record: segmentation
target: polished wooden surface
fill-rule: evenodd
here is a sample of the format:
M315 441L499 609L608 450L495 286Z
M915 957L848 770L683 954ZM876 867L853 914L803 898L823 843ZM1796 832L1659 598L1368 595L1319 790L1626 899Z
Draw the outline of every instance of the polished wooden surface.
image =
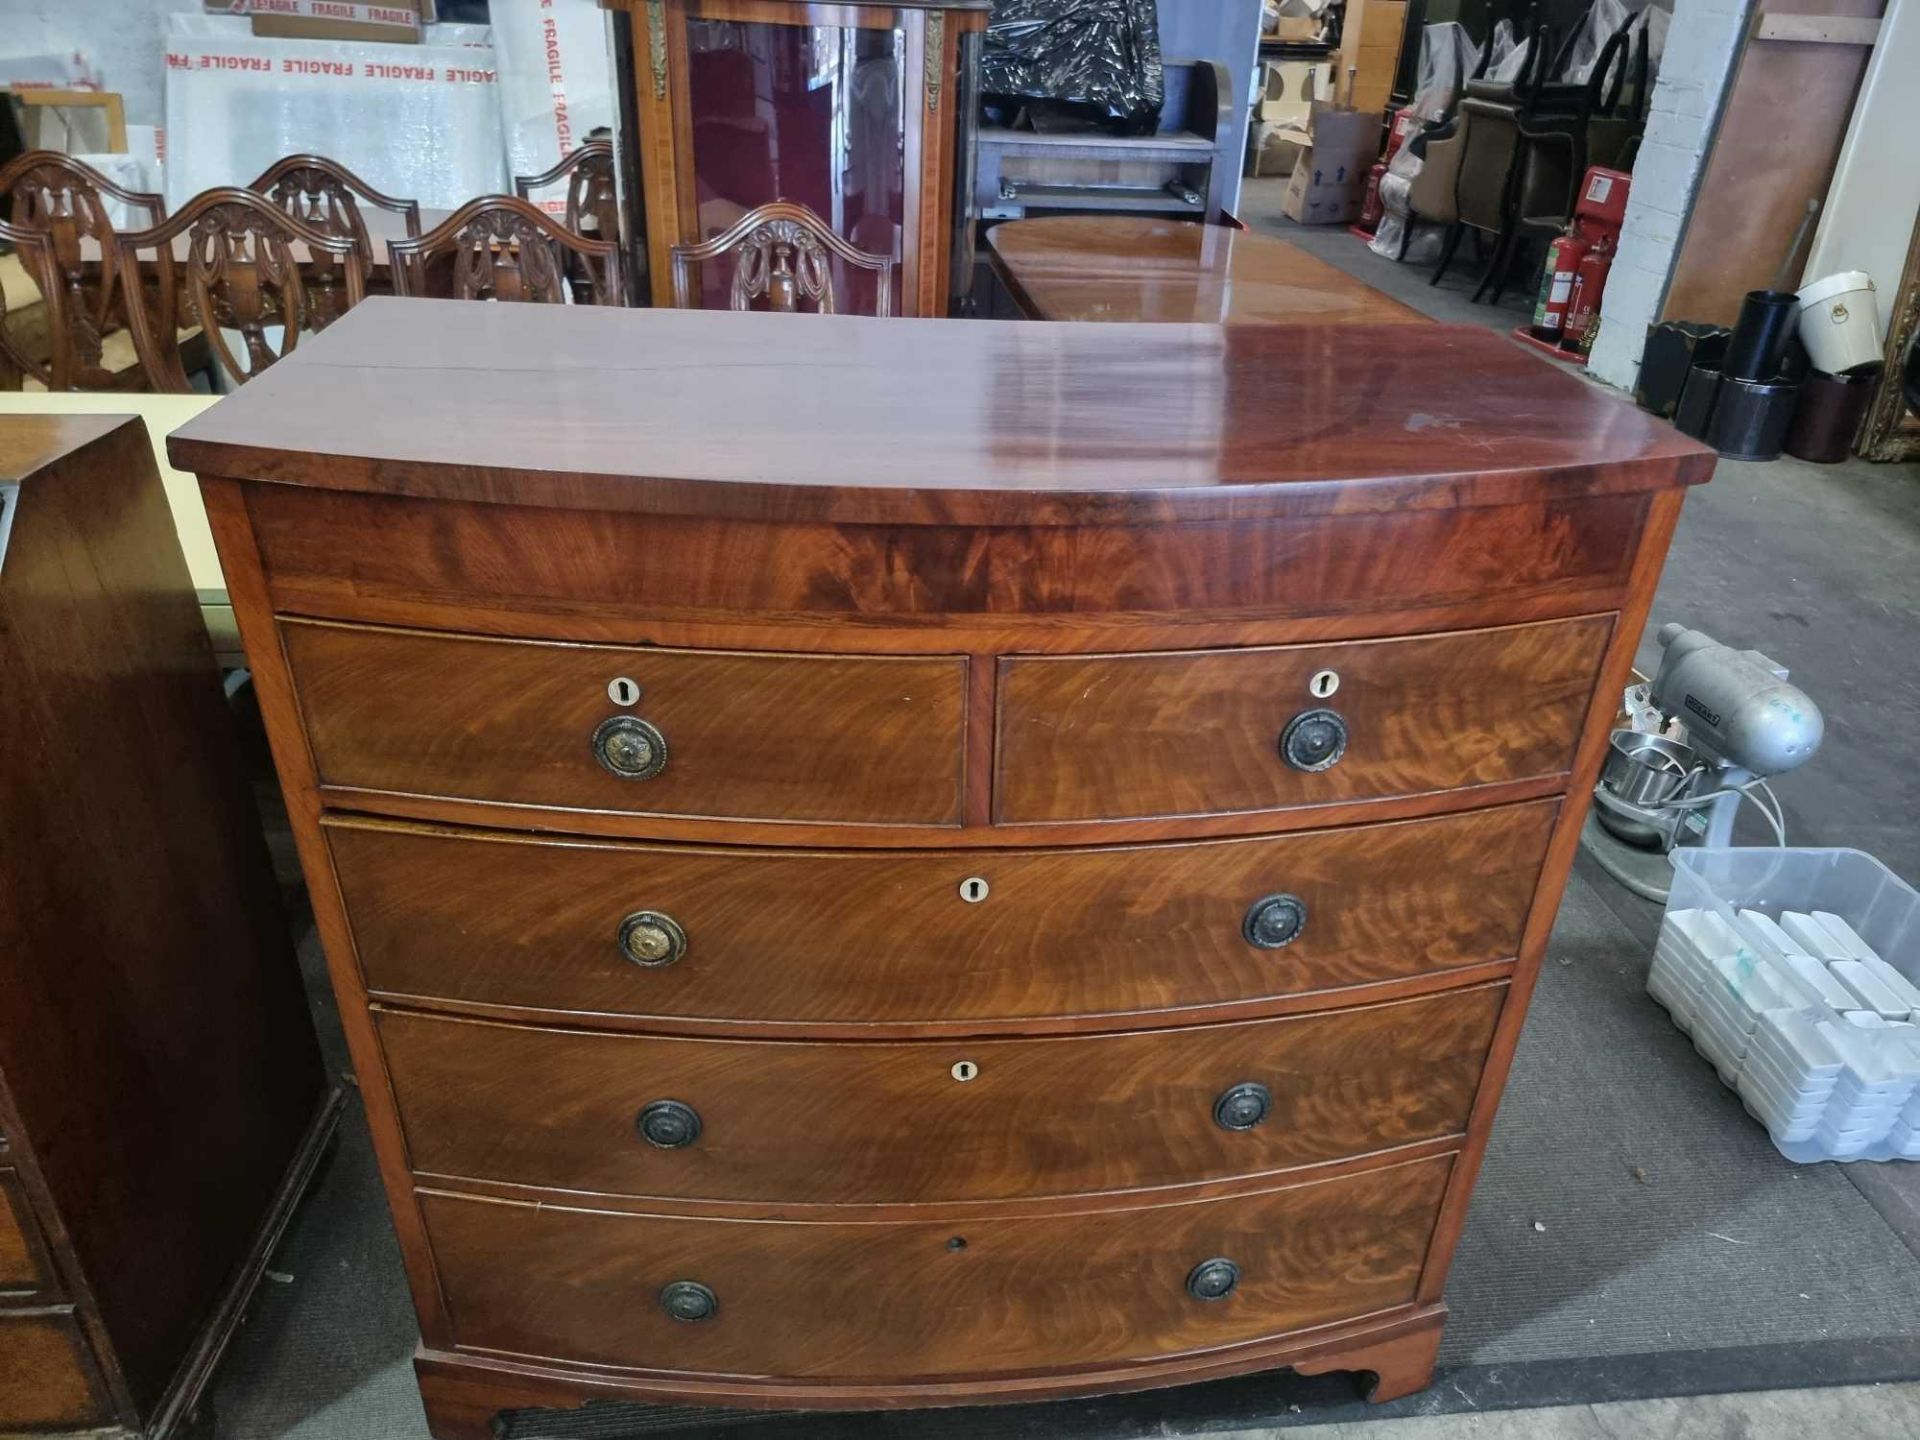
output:
M382 1012L379 1027L416 1173L509 1182L555 1190L789 1205L918 1204L1140 1190L1283 1171L1462 1133L1505 989L1494 986L1327 1014L1164 1031L1048 1039L789 1043L609 1035ZM676 1101L698 1112L700 1136L682 1149L661 1149L636 1134L636 1115L655 1101ZM1266 1085L1273 1110L1254 1129L1232 1131L1215 1122L1215 1101L1237 1084ZM962 1063L978 1067L969 1081L951 1073Z
M329 786L607 812L878 824L957 824L960 816L967 662L959 658L807 656L548 645L310 623L288 623L284 641L321 782ZM648 780L613 775L597 761L590 741L603 721L629 713L656 725L668 748L665 770ZM608 690L622 679L635 684L638 701L617 703Z
M911 1385L963 1375L983 1377L1030 1370L1041 1355L1057 1370L1215 1349L1410 1302L1450 1163L1439 1158L1250 1196L1100 1213L972 1220L963 1214L902 1224L709 1220L630 1216L426 1193L424 1207L463 1348L536 1358L564 1354L589 1364L651 1370L820 1379L856 1374ZM720 1303L713 1320L690 1324L668 1318L653 1299L666 1284L684 1279L708 1285ZM1196 1301L1185 1288L1192 1267L1217 1256L1241 1266L1240 1288L1221 1302Z
M1021 651L1170 649L1382 634L1380 613L1392 611L1395 630L1447 629L1611 610L1629 573L1648 497L1628 495L1447 510L1385 511L1179 526L898 526L717 520L396 498L267 485L247 488L244 501L280 611L544 638L656 643L662 627L736 635L742 622L764 622L778 646L842 647L849 627L888 622L887 648L942 653L958 648Z
M1314 1006L1345 998L1340 991L1513 959L1557 804L1546 801L1430 820L1270 838L1080 849L881 852L610 844L343 819L328 823L327 841L353 921L355 951L371 992L407 1004L461 1003L539 1020L593 1019L649 1029L924 1034L1046 1031L1179 1022L1293 997ZM686 954L658 968L637 967L616 945L621 920L642 909L666 914L684 929ZM1258 950L1241 930L1251 905L1276 891L1297 896L1309 917L1298 939L1279 950ZM965 902L960 886L975 877L988 885L985 901ZM525 911L505 911L494 902L509 892L524 897Z
M20 1322L21 1346L46 1344L47 1406L69 1410L54 1352L95 1367L98 1416L147 1436L165 1433L171 1406L198 1391L181 1379L227 1336L210 1323L246 1263L324 1092L320 1057L257 814L241 768L233 724L145 433L137 419L77 416L0 419L0 479L19 484L0 579L0 771L7 799L0 814L0 1106L9 1200L24 1204L72 1316L58 1325ZM39 1414L12 1369L29 1350L0 1346L0 1432Z
M995 270L1024 312L1038 320L1282 325L1427 324L1425 316L1298 247L1252 231L1154 217L1101 215L1040 217L1003 222L986 231L986 245Z
M55 1288L43 1240L16 1170L0 1167L0 1303L46 1298Z
M417 1369L436 1437L479 1440L502 1409L613 1399L836 1408L1025 1399L1197 1380L1281 1365L1374 1370L1383 1397L1425 1384L1438 1342L1445 1274L1684 485L1706 477L1710 456L1502 343L1437 327L1099 327L678 314L630 322L586 309L510 323L512 366L441 369L501 324L422 305L414 335L389 328L369 304L175 442L202 479L311 889L422 1326ZM670 764L644 783L599 773L587 736L619 709L661 724ZM1324 772L1288 769L1275 746L1291 716L1324 705L1346 718L1348 749ZM356 406L353 444L317 436L276 377L305 366L308 394ZM642 909L675 921L686 949L657 967L623 957L621 924ZM1264 951L1242 929L1254 901L1287 893L1306 907L1304 931ZM1273 1114L1245 1133L1213 1119L1229 1070L1268 1086ZM698 1140L661 1149L635 1132L643 1106L668 1099L696 1109ZM1185 1276L1233 1244L1243 1283L1225 1302L1194 1301ZM678 1279L713 1285L721 1312L702 1324L667 1320L657 1300ZM644 692L623 708L606 688L624 675Z
M1014 658L1000 660L995 818L1015 823L1247 812L1469 788L1566 772L1612 621L1600 616L1520 627L1334 645L1120 656ZM1293 717L1328 710L1342 718L1349 731L1345 755L1324 771L1297 770L1281 755L1281 738ZM1323 699L1312 692L1314 678L1331 672L1339 687Z
M813 317L802 327L779 315L415 302L373 297L244 391L173 434L173 461L195 472L330 488L597 509L861 523L1076 524L1175 517L1239 520L1262 514L1555 501L1704 480L1712 457L1664 423L1478 329L1426 326L1414 343L1404 327L1102 326Z

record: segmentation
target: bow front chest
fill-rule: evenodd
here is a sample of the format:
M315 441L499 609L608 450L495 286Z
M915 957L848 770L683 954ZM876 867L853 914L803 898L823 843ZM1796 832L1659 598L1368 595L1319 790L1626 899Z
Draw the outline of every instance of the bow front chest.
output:
M1160 1385L1281 1366L1372 1371L1381 1397L1426 1384L1444 1317L1443 1284L1604 745L1683 494L1712 458L1667 428L1484 333L1440 327L1076 326L572 309L372 300L172 438L176 462L199 473L269 728L421 1319L418 1371L436 1436L482 1437L497 1411L615 1399L837 1408L1000 1401Z

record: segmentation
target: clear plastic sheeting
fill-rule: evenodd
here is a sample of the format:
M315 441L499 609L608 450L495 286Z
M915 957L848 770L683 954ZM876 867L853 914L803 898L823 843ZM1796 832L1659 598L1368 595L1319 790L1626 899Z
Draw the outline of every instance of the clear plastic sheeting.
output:
M498 68L508 170L515 176L544 173L584 142L596 128L612 128L615 112L613 67L604 12L595 0L492 0L489 9ZM532 198L552 214L564 213L567 188L565 182L536 191Z
M245 19L176 14L167 30L165 198L172 211L206 188L248 184L276 160L293 153L316 152L345 165L382 192L418 200L425 208L454 209L477 194L498 193L507 185L495 53L467 27L434 27L419 45L254 38Z
M1411 107L1421 120L1438 121L1450 112L1467 79L1478 66L1482 51L1464 25L1452 21L1427 25L1422 34L1416 93Z
M981 61L980 90L989 113L996 122L1009 125L1024 111L1037 129L1062 120L1099 124L1120 134L1150 134L1157 131L1164 94L1156 0L995 0Z

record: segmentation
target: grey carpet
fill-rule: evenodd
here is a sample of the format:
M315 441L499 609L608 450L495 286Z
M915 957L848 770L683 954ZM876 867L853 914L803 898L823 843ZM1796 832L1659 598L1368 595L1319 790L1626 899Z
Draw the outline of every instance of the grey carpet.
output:
M1795 1167L1784 1162L1642 989L1646 950L1583 877L1571 884L1447 1293L1454 1312L1441 1360L1479 1364L1920 1334L1920 1264L1836 1166ZM219 1435L229 1440L413 1440L426 1434L408 1360L417 1335L359 1104L351 1106L336 1150L273 1264L273 1271L213 1388ZM315 985L316 1002L334 1061L345 1067L330 999ZM566 1432L568 1425L517 1425L516 1437ZM302 957L311 971L318 965L311 939Z

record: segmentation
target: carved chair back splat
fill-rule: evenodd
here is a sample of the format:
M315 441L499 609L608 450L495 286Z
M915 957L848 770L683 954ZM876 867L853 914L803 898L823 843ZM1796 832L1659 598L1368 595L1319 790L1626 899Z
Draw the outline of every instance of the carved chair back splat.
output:
M769 311L796 313L802 297L812 301L818 314L837 311L831 259L877 273L875 314L882 319L891 316L893 258L859 250L835 232L825 220L805 205L777 200L750 210L725 231L703 242L672 247L674 302L677 308L695 308L693 266L736 251L729 306L736 311L752 310L755 301L764 297Z
M536 175L515 177L516 196L531 201L535 192L564 181L568 184L564 217L566 227L585 238L619 241L619 210L615 177L615 157L611 140L594 139L577 146L550 169Z
M8 311L4 291L0 289L0 390L21 390L24 378L30 377L51 391L72 388L70 338L62 310L64 300L50 236L45 231L16 227L0 219L0 244L11 248L42 297L47 314L48 354L43 358L36 353L39 347L22 344Z
M144 226L158 225L166 214L160 195L128 190L73 157L45 150L25 152L0 169L0 197L6 200L6 217L16 228L44 232L50 241L56 283L62 293L60 306L49 314L65 327L68 364L63 383L49 385L54 389L113 388L120 379L102 367L103 339L120 324L121 298L109 199L123 205ZM98 246L98 264L86 252L84 242L90 240Z
M322 329L340 310L316 304L303 265L319 266L338 277L347 309L365 297L365 264L359 241L312 228L253 191L230 187L205 191L174 216L154 228L118 238L119 264L135 275L144 262L152 264L155 281L145 303L129 306L129 319L141 361L157 390L190 391L175 338L180 327L200 325L219 363L240 384L251 379L297 345L301 331ZM185 255L175 255L175 240L186 235ZM237 331L244 354L236 354L229 336ZM278 349L268 331L278 329Z
M619 307L624 294L617 241L584 238L565 229L525 199L505 196L482 196L468 202L424 237L389 243L395 292L399 295L546 303L588 303ZM580 284L569 285L569 270Z

